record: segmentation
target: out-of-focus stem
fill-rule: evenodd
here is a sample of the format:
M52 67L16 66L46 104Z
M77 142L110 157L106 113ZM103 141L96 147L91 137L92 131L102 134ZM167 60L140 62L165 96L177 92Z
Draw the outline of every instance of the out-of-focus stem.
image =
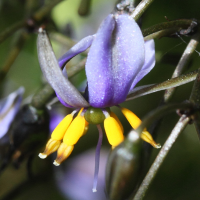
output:
M174 143L179 135L184 129L188 123L190 119L190 118L183 115L179 120L178 122L172 131L170 135L163 146L156 158L143 181L138 190L136 194L133 199L134 200L142 200L145 195L145 194L153 180L157 173L160 167L168 153Z
M24 19L14 24L7 28L2 32L0 34L0 43L2 42L18 30L23 27L29 24L27 24L27 19ZM33 19L37 21L38 21L42 20L44 16L45 16L50 12L52 8L60 2L63 0L52 0L50 3L41 8L33 14Z
M145 11L151 4L151 2L152 4L154 0L142 0L134 10L131 14L130 16L135 19L136 22L142 15Z
M131 100L139 97L142 96L156 92L160 91L174 87L176 87L190 82L195 80L197 75L197 70L194 71L187 74L181 75L175 78L170 79L161 83L152 85L148 87L143 88L139 90L134 91L127 96L126 101L130 101Z
M12 46L10 51L5 62L4 63L2 68L0 72L0 84L2 83L7 73L10 69L10 68L19 54L27 38L27 33L24 31L22 31L18 36L16 39L16 41L13 46Z
M51 32L49 35L50 39L55 41L63 45L65 45L65 47L69 49L70 48L76 43L71 39L66 36L63 35L63 34L56 32Z
M190 97L190 102L192 102L197 108L196 112L194 114L194 124L199 138L200 140L200 69L199 67L198 74L194 83L192 91Z
M81 16L87 16L89 14L91 5L91 0L81 0L78 11L78 14Z
M146 29L142 30L143 35L147 41L147 36L148 37L149 37L148 39L153 39L151 38L150 38L152 34L156 35L156 37L154 36L153 38L159 38L163 36L166 36L181 30L183 29L187 29L192 24L193 20L189 19L182 19L178 20L173 20L169 22L165 22L154 25Z
M67 73L69 78L70 78L75 75L83 69L85 68L86 58L85 58L81 60L78 64L67 69Z
M8 37L14 33L19 29L25 26L26 25L26 21L24 20L22 20L18 22L5 29L4 31L0 33L0 43L2 42Z
M64 0L51 0L50 3L44 6L33 14L33 19L37 21L39 21L51 11L54 6L55 6L62 1Z
M196 48L199 42L199 33L198 33L194 35L190 41L181 57L181 58L172 76L172 78L178 77L182 73L192 56L195 51ZM164 102L168 102L172 96L175 90L175 88L170 88L165 91L164 98Z

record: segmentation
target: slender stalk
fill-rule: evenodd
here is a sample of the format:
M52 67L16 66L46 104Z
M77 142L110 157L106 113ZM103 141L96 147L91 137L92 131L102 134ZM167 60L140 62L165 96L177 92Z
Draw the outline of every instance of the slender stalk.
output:
M187 74L182 75L178 77L170 79L161 83L148 86L137 90L137 88L135 89L127 96L126 101L130 101L131 100L139 97L142 96L156 92L164 90L175 87L180 86L184 84L188 83L195 80L198 72L198 70L196 70Z
M97 191L97 187L98 177L99 169L100 157L100 153L103 137L103 132L101 127L99 123L97 126L99 132L99 136L98 143L96 148L95 159L95 169L94 176L93 187L92 191L95 192Z
M141 125L135 130L140 134L141 134L143 130L151 124L156 120L171 112L178 110L190 111L194 109L194 107L192 103L175 103L171 104L167 104L163 106L161 106L147 114L144 119L143 118Z
M152 26L146 29L142 30L143 36L146 37L152 35L150 34L154 34L160 31L163 31L173 29L174 32L180 31L180 30L189 28L193 21L194 20L186 19L182 19L178 20L174 20L169 22L160 23Z
M69 78L73 77L75 75L83 69L85 68L85 65L87 58L85 58L81 60L78 64L67 69L67 73Z
M78 14L81 16L87 16L90 12L91 4L91 0L81 0L78 11Z
M160 167L167 155L169 151L179 135L184 129L188 123L190 119L190 118L183 115L179 120L178 122L172 131L170 135L163 146L156 158L148 172L136 194L133 199L134 200L142 200L146 193L149 187L156 175Z
M25 20L22 20L18 22L5 29L4 31L0 33L0 43L4 41L6 38L10 36L18 30L26 25L26 24Z
M26 33L23 31L17 36L16 41L13 46L12 46L10 51L7 57L7 58L4 63L0 72L0 84L2 83L7 73L10 69L12 65L16 59L20 52L27 38L27 33Z
M151 4L151 2L152 4L154 0L142 0L134 10L131 14L130 16L135 19L136 22L142 15L145 11Z
M2 32L0 34L0 43L2 42L14 33L21 28L26 26L27 25L28 25L27 19L24 19L14 24L7 28ZM33 14L33 19L37 21L38 21L42 20L44 16L45 16L50 12L52 8L60 2L63 0L52 0L51 3L50 3L45 6L41 8Z
M200 140L200 111L199 113L200 107L200 90L199 92L200 88L200 68L199 68L197 77L194 83L192 91L190 97L190 102L191 102L197 107L198 111L195 113L194 114L194 124L199 138Z
M53 0L53 1L51 0L50 3L44 6L33 14L33 19L37 21L39 21L51 11L54 6L55 6L62 1L64 0Z
M49 35L51 40L53 40L61 44L61 45L65 45L66 48L71 48L75 43L73 40L66 36L60 33L56 32L51 32Z
M172 78L174 78L180 76L180 75L183 71L187 65L192 56L195 51L196 48L199 43L199 33L197 34L195 34L190 41L181 57L181 58L172 76ZM170 88L166 90L164 96L164 102L168 102L169 100L172 96L174 94L175 88Z

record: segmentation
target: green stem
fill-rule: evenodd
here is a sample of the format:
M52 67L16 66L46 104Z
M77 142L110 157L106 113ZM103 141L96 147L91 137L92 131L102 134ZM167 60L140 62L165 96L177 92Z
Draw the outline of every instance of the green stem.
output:
M172 131L170 135L163 146L156 158L152 165L143 181L138 190L136 194L133 199L134 200L142 200L144 197L146 193L146 192L150 186L150 185L155 177L160 167L167 155L169 151L179 135L184 129L188 123L190 119L190 118L183 115L179 120L178 122Z
M0 34L0 43L2 42L14 33L21 28L26 26L27 24L27 19L24 19L14 24L7 28L2 32ZM63 0L53 0L55 1L51 1L51 3L50 3L45 6L41 8L33 14L33 19L37 21L38 21L42 20L44 16L45 16L50 12L52 8L60 2Z
M184 70L191 58L196 49L196 48L199 43L199 33L195 35L194 35L190 41L181 57L181 58L172 76L172 78L174 78L180 76ZM176 88L170 88L165 91L164 98L164 102L168 102L174 93L175 89Z
M12 46L10 51L5 62L4 63L0 72L0 84L2 83L7 73L10 69L10 68L19 54L27 38L27 33L24 31L23 31L17 36L16 41L13 46Z
M5 39L14 33L18 30L26 25L26 22L23 20L22 20L18 22L5 29L4 31L0 33L0 43L4 41Z
M188 83L195 80L198 72L196 70L187 74L181 75L178 77L170 79L161 83L152 85L139 90L136 90L132 92L127 96L126 101L130 101L131 100L139 97L142 96L156 92L164 90L175 87L180 86L184 84Z
M167 104L163 106L161 106L156 109L152 111L148 114L146 116L142 121L141 125L136 129L136 133L137 131L140 135L144 129L145 128L149 126L152 122L160 118L169 113L174 111L179 110L189 111L194 109L194 107L192 103L175 103L173 104Z
M182 19L178 20L172 20L174 21L160 23L146 29L142 30L143 35L145 38L145 40L148 40L154 38L159 38L164 36L168 36L173 33L174 33L183 29L187 29L191 24L193 21L194 20L185 19Z
M39 21L43 19L43 17L47 15L54 7L55 6L62 1L64 0L53 0L53 1L51 0L50 3L44 6L33 14L33 19L37 21Z
M134 10L131 14L130 16L137 21L142 15L151 4L151 2L152 4L154 0L142 0Z

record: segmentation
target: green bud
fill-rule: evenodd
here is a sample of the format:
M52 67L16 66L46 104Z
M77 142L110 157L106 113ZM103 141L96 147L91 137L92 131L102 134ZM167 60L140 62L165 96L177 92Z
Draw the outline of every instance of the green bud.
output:
M133 131L133 138L131 139L127 139L112 151L109 157L106 168L106 188L109 199L110 200L123 200L129 197L136 187L138 183L140 177L142 166L143 157L142 152L142 141L139 136L137 132Z
M84 116L86 121L91 124L98 124L103 123L103 122L105 119L105 117L101 109L92 107L89 107L85 113Z

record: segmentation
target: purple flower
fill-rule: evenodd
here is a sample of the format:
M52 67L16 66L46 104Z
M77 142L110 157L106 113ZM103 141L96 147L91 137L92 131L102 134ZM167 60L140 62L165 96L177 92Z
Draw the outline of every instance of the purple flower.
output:
M6 98L1 100L0 103L0 139L4 137L8 131L11 124L20 107L22 99L22 96L24 92L24 88L22 87L19 88L19 89L12 93L7 97Z
M154 41L152 40L145 42L141 31L136 22L127 14L110 14L101 24L96 34L91 36L87 36L74 46L57 61L45 31L39 28L38 45L38 55L41 68L45 77L56 93L58 98L63 105L75 109L72 113L66 116L54 130L44 152L38 155L43 159L51 153L58 150L57 158L54 162L55 165L58 165L69 156L80 137L84 135L87 131L89 124L96 124L99 131L99 139L96 152L96 164L95 171L94 192L96 188L99 158L100 154L100 148L103 134L100 123L104 123L105 131L109 142L113 148L120 144L124 140L123 131L123 127L117 116L108 108L117 105L135 130L140 125L141 121L136 115L129 110L118 105L126 100L127 95L131 92L134 87L155 65L155 54ZM68 79L66 71L64 67L69 60L78 54L90 47L85 68L87 79L87 86L83 97L76 88L71 83ZM155 147L160 148L145 129L140 137L151 144ZM78 112L78 115L73 119L74 115Z

